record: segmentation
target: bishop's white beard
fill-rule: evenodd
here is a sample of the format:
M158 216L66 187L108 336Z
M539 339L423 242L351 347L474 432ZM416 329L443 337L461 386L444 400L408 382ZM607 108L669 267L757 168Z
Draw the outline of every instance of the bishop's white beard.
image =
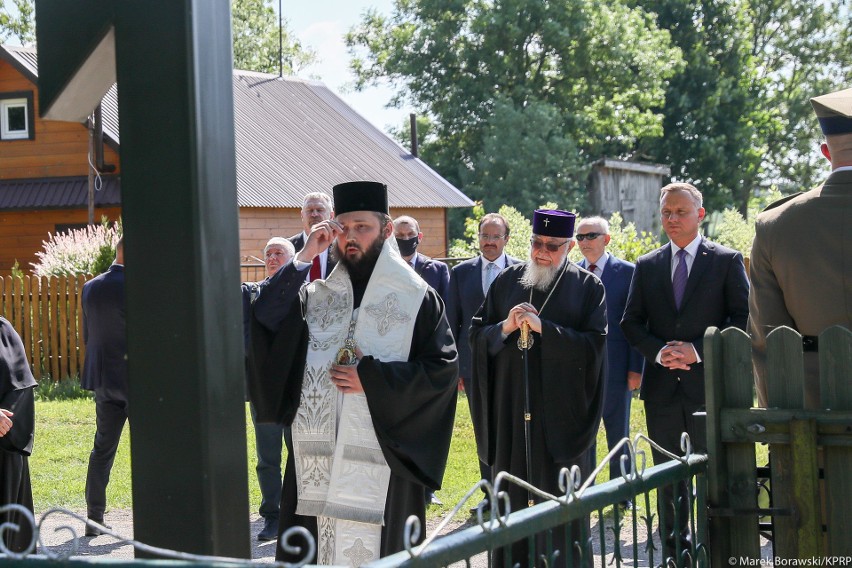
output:
M546 266L538 265L534 260L530 260L525 267L524 273L520 281L521 285L526 288L534 288L540 291L547 291L563 267L564 261L557 266L552 265Z

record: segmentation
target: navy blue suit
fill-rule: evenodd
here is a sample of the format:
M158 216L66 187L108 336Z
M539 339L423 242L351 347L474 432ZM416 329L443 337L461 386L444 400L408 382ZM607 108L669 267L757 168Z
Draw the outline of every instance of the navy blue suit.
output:
M81 383L83 388L94 391L96 407L96 431L93 449L90 455L85 491L88 518L102 523L106 504L106 488L123 427L129 416L128 385L127 380L124 265L113 264L108 270L85 284L82 291L83 334L86 351Z
M261 423L257 421L257 413L254 404L250 402L250 413L254 427L257 459L256 472L261 493L261 502L258 512L265 521L277 523L280 515L280 506L282 486L282 472L281 468L283 441L285 434L285 425L273 423ZM249 360L249 354L251 347L251 312L253 303L259 294L260 282L244 282L241 286L245 351L246 357L246 377L251 371Z
M447 306L447 315L451 330L456 341L459 360L459 375L468 394L467 400L470 407L473 390L472 377L471 349L469 339L470 324L472 319L484 301L482 270L483 257L481 255L462 262L454 266L452 270L449 284L449 292L445 299ZM481 478L491 481L492 476L490 467L480 460L480 468ZM519 260L506 255L506 265L510 266L520 262Z
M646 359L640 396L645 402L648 435L671 453L682 454L680 443L681 432L687 431L694 447L701 452L707 447L703 432L698 432L692 415L705 404L703 336L708 327L726 328L732 325L745 330L748 313L748 285L741 253L702 238L689 274L680 309L676 307L672 282L672 250L669 243L639 258L637 262L621 326L627 339ZM682 546L687 546L688 490L684 482L678 485L681 526L673 531L673 488L667 485L658 499L663 538L668 554L674 551L673 532L678 532ZM702 362L691 364L689 370L672 370L656 363L657 353L671 340L691 342ZM669 459L663 454L653 449L654 464L663 463Z
M635 266L634 264L609 255L600 278L606 293L607 320L608 330L606 339L607 353L607 366L604 404L602 417L610 450L623 438L629 436L629 420L631 401L631 393L627 387L627 372L642 373L643 359L641 354L630 346L620 327ZM610 462L610 479L620 477L620 459L617 455ZM592 460L597 464L595 443L591 449ZM578 263L582 268L588 269L588 263L585 259ZM629 451L625 448L623 455L629 456Z
M430 258L418 252L414 254L416 259L414 269L423 279L429 285L436 290L441 298L446 304L450 281L449 268L445 263Z
M297 253L303 249L306 241L304 231L287 238L294 246L295 252ZM326 257L326 263L324 275L327 278L336 265L336 261L331 256L332 247L330 245L329 249L329 253Z

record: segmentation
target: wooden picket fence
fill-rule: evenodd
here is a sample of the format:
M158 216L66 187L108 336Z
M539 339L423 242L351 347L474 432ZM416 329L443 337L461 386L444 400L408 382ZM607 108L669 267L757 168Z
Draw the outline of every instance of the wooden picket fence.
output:
M34 375L37 380L47 377L55 380L80 374L85 354L85 347L83 342L81 296L83 284L93 275L70 275L45 277L27 276L19 277L7 276L0 279L0 315L10 321L21 337Z
M783 326L774 330L767 336L767 377L768 409L754 408L752 353L749 338L742 330L709 328L704 339L709 467L708 472L708 496L711 555L715 565L724 565L728 558L760 558L759 518L769 518L775 557L805 559L833 557L852 558L852 517L847 510L852 500L852 393L852 331L838 326L826 329L818 338L819 353L803 353L802 337L794 330ZM770 503L758 506L758 480L755 444L769 444ZM807 369L815 369L819 366L819 409L806 409L804 391Z

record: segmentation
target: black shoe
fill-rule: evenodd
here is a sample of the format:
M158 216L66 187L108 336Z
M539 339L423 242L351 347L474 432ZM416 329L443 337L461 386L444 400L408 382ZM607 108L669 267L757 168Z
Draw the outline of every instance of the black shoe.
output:
M470 508L470 513L475 514L477 513L477 510L481 508L484 514L490 511L490 506L491 506L490 502L487 498L483 498L479 503L474 506Z
M438 506L443 505L443 502L434 494L436 493L429 491L426 495L427 506L434 505Z
M95 537L104 534L103 530L89 523L96 523L102 526L107 529L111 529L111 527L104 524L103 519L99 520L89 518L87 524L86 523L85 534L86 537Z
M257 536L257 540L263 542L277 540L278 534L278 519L270 518L264 518L264 526Z
M618 504L621 509L628 510L632 510L633 508L633 501L629 499L622 501Z

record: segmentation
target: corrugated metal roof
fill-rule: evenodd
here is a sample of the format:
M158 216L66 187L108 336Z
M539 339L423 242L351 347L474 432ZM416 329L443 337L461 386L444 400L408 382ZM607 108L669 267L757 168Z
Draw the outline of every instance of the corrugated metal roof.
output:
M301 207L304 195L313 191L330 192L334 184L356 180L375 180L388 184L389 204L393 207L466 207L474 205L472 201L428 166L365 119L322 83L253 72L235 70L233 74L238 204L244 207ZM102 101L105 136L117 146L119 142L117 92L114 85ZM35 51L27 48L1 46L13 57L37 73Z
M0 57L7 60L27 77L28 79L33 80L37 79L37 53L35 49L26 47L1 45L0 48Z
M353 180L376 180L388 184L390 205L394 207L464 207L473 205L468 198L434 171L357 113L322 83L241 71L234 71L234 97L238 187L240 205L261 207L282 206L301 206L304 194L313 191L330 192L334 184Z
M76 177L0 180L0 210L73 208L88 207L88 179L85 175ZM101 176L102 186L100 190L95 192L95 207L117 206L121 204L119 176Z

